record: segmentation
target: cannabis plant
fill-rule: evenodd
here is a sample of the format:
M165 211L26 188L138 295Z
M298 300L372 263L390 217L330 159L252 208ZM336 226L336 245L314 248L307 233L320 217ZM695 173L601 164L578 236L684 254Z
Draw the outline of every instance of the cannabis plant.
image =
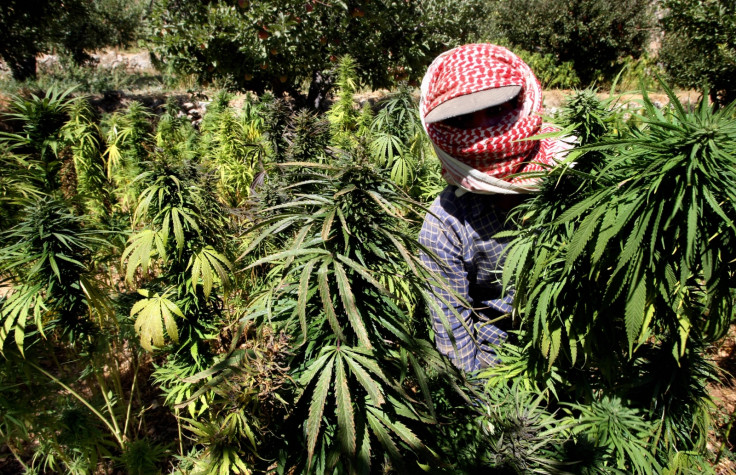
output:
M195 171L187 166L171 167L165 162L153 163L152 169L140 175L138 179L151 183L141 194L134 216L134 224L143 226L131 237L121 261L127 262L126 281L137 286L136 276L139 269L143 278L147 278L149 270L161 266L154 276L154 291L138 289L144 298L135 304L131 310L131 316L136 316L136 326L142 347L150 351L165 344L165 335L175 343L179 341L179 331L176 318L185 319L190 324L185 327L187 341L197 345L196 331L199 314L217 313L218 305L213 289L226 287L230 280L229 270L232 266L225 253L223 237L224 218L216 203L208 201L207 185L195 182Z
M525 391L520 384L495 388L485 392L480 400L477 422L479 433L486 447L484 452L485 464L488 468L504 469L518 473L548 473L563 472L564 464L559 461L559 453L563 444L567 441L571 425L560 420L546 409L546 398L544 394Z
M288 145L285 155L287 160L295 162L310 161L324 161L326 157L325 150L330 139L329 128L328 122L308 110L304 109L295 113L292 117L289 125L286 130L285 137Z
M239 114L230 106L227 98L217 96L214 106L210 106L200 125L200 147L203 164L219 176L218 193L223 203L231 207L240 207L249 196L254 177L266 158L265 140L254 117L246 113Z
M74 100L69 107L69 119L61 129L65 142L71 149L76 176L78 194L84 198L88 208L98 215L110 214L112 207L111 189L106 175L103 154L104 141L99 124L99 119L86 98L81 97Z
M649 450L657 455L657 463L664 463L677 451L699 448L707 423L700 408L708 400L704 388L710 374L699 362L703 344L722 337L732 319L733 262L735 253L734 162L736 155L736 129L733 105L714 112L704 100L695 111L687 111L665 85L671 104L660 111L645 94L637 124L619 133L619 137L593 141L578 150L582 168L557 167L543 185L541 193L520 211L522 227L508 247L503 279L515 289L514 307L520 318L530 367L540 363L563 374L556 386L560 399L593 401L597 393L630 401L649 423L647 441ZM642 468L648 462L615 448L617 464L632 469ZM677 387L684 390L674 399L669 392ZM595 131L595 122L583 130Z
M354 96L357 91L358 82L356 69L357 65L353 58L348 55L344 55L338 62L335 85L337 88L337 100L331 105L326 117L329 120L334 143L341 148L350 149L355 138L353 133L356 129L358 124L358 112L355 107Z
M423 166L426 158L431 156L431 151L430 143L422 127L419 117L417 101L410 88L404 85L397 91L380 102L379 109L374 118L371 128L372 135L369 146L374 159L380 167L390 171L391 179L400 186L408 190L424 177L417 176L419 171Z
M62 165L58 155L62 147L63 137L61 130L68 118L68 111L72 102L71 95L72 89L61 91L51 88L42 97L32 94L30 98L14 97L11 106L11 111L8 115L18 126L19 130L15 133L0 133L0 141L4 142L14 153L25 157L29 167L34 170L36 186L46 192L50 192L58 189L60 185L59 171Z
M150 122L153 116L144 106L136 101L132 101L125 112L116 112L105 117L101 126L104 132L107 147L103 154L107 180L111 182L118 201L125 206L135 201L140 190L136 185L135 179L142 171L141 166L144 161L148 160L149 150L153 148L153 142L151 134L152 128Z
M6 230L15 225L20 217L20 213L25 203L33 199L39 198L43 193L34 184L34 175L27 160L23 157L11 152L7 144L0 143L0 230Z
M234 473L250 473L258 458L263 458L271 452L271 422L288 416L289 404L286 400L292 393L284 388L291 385L283 359L289 354L288 341L283 333L277 335L267 330L255 333L252 327L247 327L245 332L235 334L231 351L212 368L188 378L188 382L208 381L189 400L206 397L208 404L208 417L185 418L185 429L197 436L196 442L205 448L196 458L195 471L205 474Z
M290 447L304 447L304 452L292 449L283 453L282 464L316 472L337 470L366 472L386 458L396 470L405 465L409 457L439 463L420 436L435 417L425 371L444 373L450 371L431 343L415 335L408 303L389 290L407 285L414 295L426 295L428 281L434 281L418 259L418 245L403 211L404 205L418 214L420 210L393 183L352 156L344 156L335 165L299 164L301 180L288 187L292 199L262 211L267 218L256 224L246 255L288 228L289 239L278 239L281 248L251 263L247 269L262 269L262 290L255 297L245 319L285 332L292 342L291 375L298 384L294 412L280 430Z
M142 349L162 355L153 375L154 380L177 418L180 434L182 430L179 408L186 406L192 418L206 417L201 424L211 424L206 412L209 406L208 396L191 399L202 385L186 380L215 362L215 340L225 319L223 311L225 292L231 282L231 265L225 237L226 225L225 216L212 191L215 187L211 177L200 174L194 164L177 161L187 151L168 145L165 149L174 155L159 155L138 178L146 187L141 194L134 215L135 230L122 256L126 269L126 281L136 288L140 297L130 308L130 315ZM201 422L196 420L188 426L193 428ZM180 450L183 454L183 443L180 439Z
M12 289L2 303L0 314L3 324L0 330L0 353L11 332L19 352L24 353L26 335L34 335L34 339L47 336L47 332L52 329L74 340L95 330L94 320L104 321L110 313L107 298L91 275L89 266L94 251L105 244L101 233L93 229L85 229L81 218L72 214L64 202L50 198L46 198L38 202L29 204L23 212L24 220L6 232L3 241L7 243L0 257L0 272Z
M284 154L288 146L285 139L284 134L290 120L291 115L293 111L293 105L285 99L279 98L275 98L268 94L264 94L260 99L261 106L260 110L263 118L263 129L270 146L275 161L280 162L286 161Z
M165 113L160 117L155 129L154 140L155 146L163 150L162 154L167 157L172 163L179 162L190 162L194 161L197 155L197 144L199 136L187 117L179 114L180 108L176 99L171 95L167 100L165 107Z

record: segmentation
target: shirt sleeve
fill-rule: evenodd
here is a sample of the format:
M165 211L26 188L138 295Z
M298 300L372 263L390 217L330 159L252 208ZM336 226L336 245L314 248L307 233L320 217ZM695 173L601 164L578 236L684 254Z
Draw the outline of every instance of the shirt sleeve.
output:
M421 258L425 265L437 275L444 280L451 291L436 285L432 286L434 305L430 306L436 345L440 353L449 357L456 366L466 371L474 371L491 363L488 356L479 351L479 345L474 339L475 330L472 311L468 306L469 300L469 286L467 273L462 257L462 242L458 231L440 218L444 218L442 209L433 206L431 211L427 214L418 241L437 257L436 260L423 252Z

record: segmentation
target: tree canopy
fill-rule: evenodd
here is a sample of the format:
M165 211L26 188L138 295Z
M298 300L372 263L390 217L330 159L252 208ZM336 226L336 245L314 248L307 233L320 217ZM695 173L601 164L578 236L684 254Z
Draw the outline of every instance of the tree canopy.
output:
M724 105L736 100L736 3L728 0L710 0L704 1L682 0L668 0L662 3L667 9L662 23L665 34L660 54L660 58L669 76L679 85L685 87L706 88L710 90L711 99Z
M531 0L527 2L515 2L500 0L497 4L497 21L499 30L513 44L532 52L555 55L560 62L572 61L579 77L586 84L615 74L618 60L628 56L639 57L644 51L650 31L652 0Z
M100 0L92 2L84 0L66 0L62 2L50 0L4 0L0 5L0 56L8 65L15 79L20 80L36 77L36 55L57 50L67 55L78 64L90 59L89 52L106 46L123 45L132 41L140 24L142 3L140 1L128 2L121 0Z
M318 105L333 81L326 73L342 55L350 54L358 64L358 77L361 82L374 88L386 87L398 80L418 80L433 57L441 51L469 38L473 22L468 21L480 7L480 1L452 2L446 0L416 1L363 0L357 1L278 0L259 2L225 0L206 2L194 0L162 0L152 15L152 36L154 51L165 64L178 73L195 75L201 82L217 81L232 90L272 91L279 95L287 92L294 97L302 96L301 86L308 85L306 97L312 106Z

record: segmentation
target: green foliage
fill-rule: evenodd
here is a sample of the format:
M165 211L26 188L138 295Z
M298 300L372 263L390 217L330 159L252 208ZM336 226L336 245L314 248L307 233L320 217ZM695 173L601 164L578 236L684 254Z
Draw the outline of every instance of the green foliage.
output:
M33 173L29 168L28 163L24 158L11 152L6 144L0 143L0 188L0 229L8 229L16 223L19 217L19 212L25 202L30 198L39 196L39 191L35 185Z
M627 406L618 398L603 397L600 401L595 401L591 404L581 405L572 405L571 410L580 414L568 423L574 434L585 439L595 448L603 451L602 458L612 466L619 470L632 470L638 473L652 473L661 469L652 458L647 441L651 436L649 424L636 409Z
M336 85L337 89L336 94L338 98L331 106L327 115L331 125L334 142L341 143L351 138L357 126L358 118L358 112L355 106L353 96L357 92L358 80L356 70L357 65L350 55L344 55L338 62Z
M683 0L669 0L662 3L665 13L661 21L665 33L658 59L663 63L668 74L677 85L705 90L709 90L711 99L723 106L736 100L736 45L736 7L733 2L720 0L699 1Z
M369 147L372 157L380 167L389 171L391 179L401 188L409 190L413 196L420 194L419 190L432 180L422 174L429 174L433 171L427 167L427 161L435 160L429 140L423 130L419 116L417 99L411 88L403 84L397 91L382 100L371 124L371 131Z
M210 2L165 0L159 3L152 17L151 38L155 51L168 66L178 73L195 75L200 82L222 81L229 88L254 91L260 94L269 89L280 97L287 91L291 97L305 99L300 87L305 82L310 85L305 104L320 109L333 81L326 73L337 59L349 53L358 65L357 75L361 83L377 88L391 86L395 79L419 79L428 63L437 54L466 35L468 22L457 21L456 17L469 18L481 2L452 2L441 0L420 3L379 1L351 3L345 2L330 3L298 0L276 0L267 2L233 1L218 1Z
M629 0L625 1L603 0L570 1L564 0L536 0L522 3L507 1L498 1L496 23L503 36L514 45L528 51L545 55L553 55L559 63L572 62L582 85L587 86L602 79L609 80L618 72L616 64L620 58L630 56L637 58L642 54L646 45L651 19L652 2L648 0Z
M45 192L50 192L58 189L61 181L59 175L62 166L62 162L58 155L63 145L63 139L62 128L68 118L68 112L72 105L71 90L61 91L51 88L41 97L33 94L27 99L18 96L14 97L8 117L19 124L19 131L15 133L3 133L0 138L14 153L26 158L28 167L35 170L36 186Z
M483 404L478 422L482 435L489 445L487 450L488 464L493 467L501 467L519 473L552 473L563 470L563 465L557 461L561 444L567 441L567 435L572 429L572 425L556 418L545 409L545 398L543 394L536 394L522 390L517 386L501 386L486 392L482 400Z
M293 341L292 373L300 388L293 421L302 427L306 461L291 453L286 464L305 464L307 470L366 470L385 454L397 468L402 466L407 455L433 458L416 433L418 423L434 416L423 373L426 364L438 371L444 368L432 347L413 336L405 309L408 302L397 299L381 282L386 279L397 287L398 279L404 281L416 296L426 293L423 284L429 277L417 257L415 238L404 231L406 224L400 210L411 203L391 183L364 165L351 164L352 157L345 157L340 166L312 164L299 175L301 181L291 185L292 200L273 209L276 214L258 225L259 234L246 251L247 255L278 229L292 229L292 237L277 251L250 264L250 268L269 266L266 288L274 289L255 302L249 318L270 323L288 333ZM424 401L415 399L406 387L410 374L423 393Z
M165 449L160 445L147 439L143 438L132 441L126 445L126 449L119 458L121 464L129 475L147 475L159 472L158 467L164 459L165 455Z
M287 146L285 153L286 160L295 162L308 161L320 161L326 154L326 148L330 138L330 128L328 120L313 113L305 109L302 109L291 117L290 123L286 130L284 136Z
M266 328L257 335L257 339L248 338L255 335L248 328L242 341L244 348L235 350L213 367L186 380L193 383L208 378L207 382L189 401L194 400L199 395L207 394L209 417L207 421L187 419L185 428L194 434L205 449L195 462L195 470L199 473L249 473L256 464L257 457L262 457L269 452L269 426L274 418L283 418L288 415L289 405L282 395L290 395L283 386L291 386L283 360L288 353L283 335L275 335Z
M0 329L0 351L10 333L14 333L15 342L19 350L23 353L26 334L33 328L42 335L50 327L58 327L61 333L66 333L72 338L79 338L78 333L87 334L92 331L91 322L92 312L107 311L104 294L101 294L87 274L87 266L93 252L104 243L98 230L83 229L81 218L72 215L63 203L52 199L46 199L28 206L23 213L25 217L19 224L7 231L4 241L8 243L4 248L0 260L0 268L13 287L0 309L3 325ZM96 315L101 319L106 315Z
M708 424L706 383L714 375L702 358L702 344L722 337L732 319L732 244L735 238L732 177L736 130L733 125L733 105L714 112L704 101L693 111L686 111L665 85L671 105L661 111L644 95L643 107L632 127L626 127L587 90L571 100L562 116L576 129L585 145L574 152L575 167L557 167L545 181L540 194L518 210L524 224L508 247L503 280L515 286L515 307L521 317L521 337L532 378L543 375L545 366L562 377L554 383L556 398L565 401L587 401L602 393L607 407L619 397L636 413L646 415L647 427L630 425L628 431L646 431L646 447L616 447L609 434L596 442L615 448L616 466L650 472L649 463L665 465L677 451L701 450ZM644 453L656 454L656 459L648 460ZM600 411L593 405L584 411Z
M574 68L574 63L571 61L559 62L556 56L551 53L544 54L537 52L530 53L524 50L515 50L515 52L524 62L528 64L541 84L542 88L547 89L547 88L570 89L576 87L580 84L580 80Z
M105 173L105 166L102 154L104 147L104 140L97 115L89 103L83 96L74 100L69 109L69 119L62 128L61 132L64 138L64 142L71 151L73 167L76 179L76 191L78 196L82 197L88 209L98 216L110 213L112 205L111 187Z
M141 337L141 343L144 348L153 349L150 342L159 347L163 342L163 320L169 337L176 342L179 338L174 315L188 318L190 326L196 322L200 313L206 314L215 310L211 306L219 297L211 294L214 283L224 289L229 283L230 260L222 253L226 251L222 236L223 216L216 203L208 202L207 185L200 187L188 167L172 168L160 162L151 170L143 173L138 179L151 183L141 194L134 216L134 223L145 224L143 228L131 236L130 243L123 253L121 261L127 261L126 281L133 284L138 268L145 275L150 268L162 266L159 272L162 277L155 284L164 286L165 292L142 300L131 309L131 317L137 314L136 329Z
M138 290L145 298L136 302L131 311L131 317L136 316L135 329L140 336L141 347L149 351L153 351L153 347L164 347L164 326L166 329L166 333L174 343L178 343L178 331L174 316L185 317L176 304L167 298L168 292L163 295L157 293L150 297L147 291L143 290Z
M541 191L512 216L521 228L511 233L504 278L515 290L518 328L497 351L500 363L467 380L435 351L426 314L430 289L444 284L418 261L417 226L427 209L409 197L432 198L444 184L418 118L415 91L404 86L374 107L355 108L349 63L340 73L340 96L329 118L274 97L248 98L240 111L231 106L229 93L214 95L202 120L192 125L173 98L160 118L133 102L127 110L100 117L85 100L57 91L17 100L16 120L0 148L2 201L0 333L4 358L0 367L0 440L28 473L116 471L154 474L175 463L174 473L328 472L467 473L498 471L525 473L707 473L707 436L712 427L707 383L719 377L704 350L732 321L734 214L733 203L734 105L713 112L705 103L688 112L671 96L671 105L659 110L646 96L641 110L624 109L616 96L601 100L593 89L577 91L557 118L582 144L543 182ZM241 249L240 273L231 262L235 247ZM39 394L39 402L28 408L22 397Z
M62 3L46 0L33 0L27 1L9 0L0 7L0 56L9 66L16 81L36 77L36 55L59 49L78 64L90 60L89 51L109 46L121 46L129 44L138 37L144 2L139 1L131 2L119 0L103 0L92 2L81 0L72 0Z
M237 115L226 103L221 107L211 107L200 125L203 162L219 175L218 194L226 205L234 207L241 206L250 194L250 187L257 169L258 164L263 162L267 153L267 144L256 121L259 117L250 117L246 114Z
M577 138L579 145L587 145L599 142L608 136L622 124L622 110L615 105L619 98L611 95L605 100L599 99L596 89L589 88L582 90L576 90L566 101L563 108L556 118L561 125L571 128L571 132Z

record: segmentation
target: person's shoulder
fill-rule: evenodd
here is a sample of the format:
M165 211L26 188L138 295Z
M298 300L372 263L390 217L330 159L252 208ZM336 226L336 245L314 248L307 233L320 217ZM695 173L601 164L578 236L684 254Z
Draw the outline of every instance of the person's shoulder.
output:
M463 221L475 215L488 213L489 209L493 209L496 197L492 195L477 194L469 192L461 193L457 193L458 187L449 185L436 197L429 210L438 215L447 216L457 220Z
M452 185L448 185L436 198L433 202L430 208L432 211L439 212L453 216L457 216L458 212L462 212L467 206L467 200L466 195L459 196L456 192L458 188Z

